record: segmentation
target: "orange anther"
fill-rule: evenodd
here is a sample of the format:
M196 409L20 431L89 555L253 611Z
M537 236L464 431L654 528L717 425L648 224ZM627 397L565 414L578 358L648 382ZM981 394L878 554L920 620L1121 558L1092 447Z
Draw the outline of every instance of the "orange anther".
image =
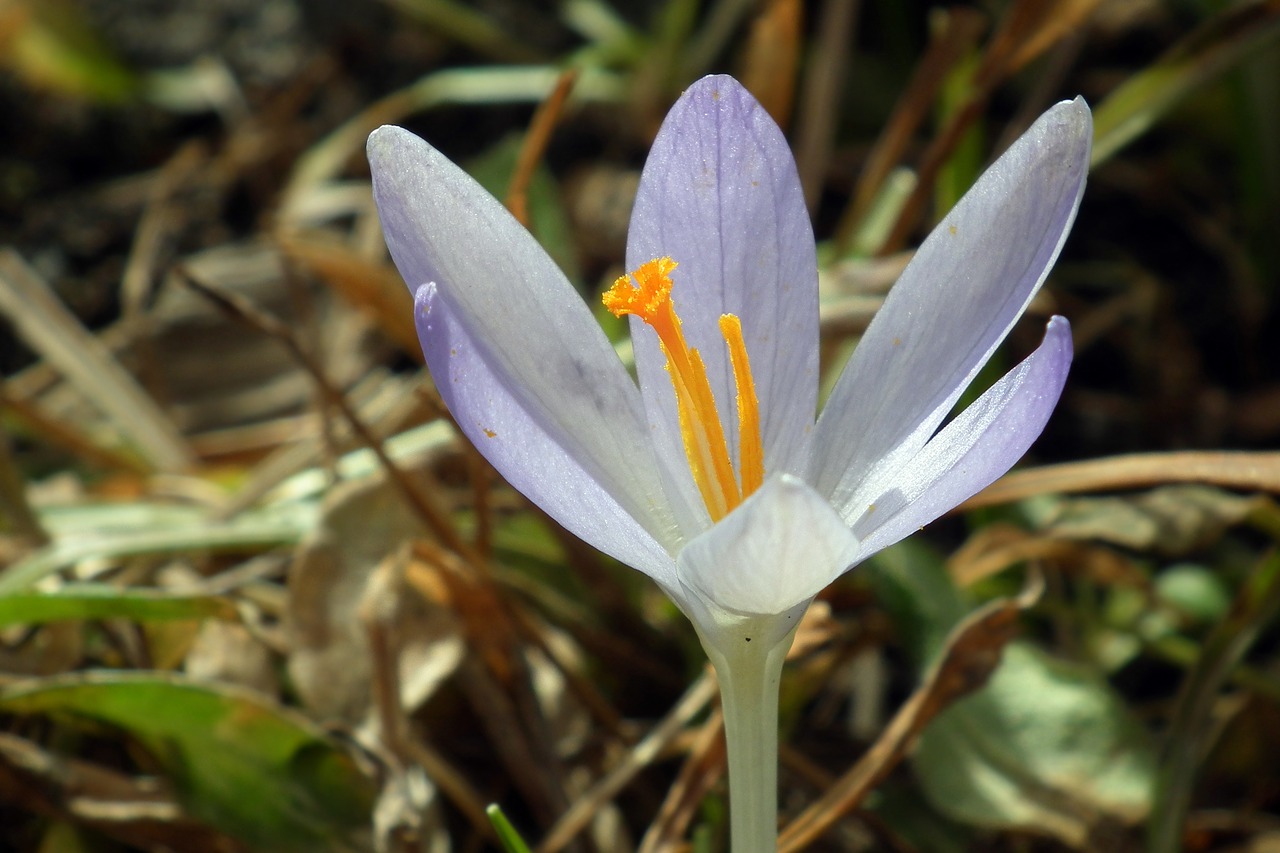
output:
M644 321L658 336L676 398L681 432L691 473L713 521L721 519L760 485L763 479L763 458L757 399L739 319L728 313L719 320L728 347L738 392L737 397L741 483L735 474L724 431L704 363L697 349L687 346L671 297L673 284L670 274L678 265L666 256L644 263L630 276L620 277L603 296L604 305L616 316L634 315Z

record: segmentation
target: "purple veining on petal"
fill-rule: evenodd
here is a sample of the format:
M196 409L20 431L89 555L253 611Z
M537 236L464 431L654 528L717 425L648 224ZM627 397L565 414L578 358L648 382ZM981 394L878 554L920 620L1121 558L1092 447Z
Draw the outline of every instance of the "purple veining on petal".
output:
M1048 273L1069 231L1084 187L1091 140L1091 121L1087 106L1079 99L1054 106L992 166L928 237L891 292L850 360L816 427L811 481L839 507L861 505L875 498L878 486L864 482L868 470L887 461L890 467L911 458L927 442L970 381L1012 327Z
M736 313L741 319L759 400L767 470L800 473L817 401L817 273L813 236L791 153L780 130L754 98L731 77L717 76L702 79L689 88L669 113L646 162L630 226L627 256L628 270L655 257L669 256L678 262L673 297L687 340L702 353L734 456L737 460L736 391L718 323L721 313ZM654 335L637 321L633 322L637 367L650 419L658 425L659 439L672 453L683 454L671 388Z
M1053 108L993 166L926 240L865 336L816 427L817 287L813 239L790 152L781 133L751 96L730 77L710 77L692 86L669 114L645 168L628 244L629 267L666 255L679 262L674 300L690 344L700 349L736 457L736 390L718 325L720 313L736 313L742 322L760 399L768 475L764 487L712 527L689 475L671 388L656 341L647 328L633 322L640 389L630 380L584 303L532 237L488 194L426 143L395 127L377 130L368 142L374 191L391 255L416 296L415 317L429 368L461 429L510 482L577 536L655 578L706 634L709 621L741 615L790 618L840 572L947 511L1003 474L1038 436L1061 393L1071 359L1070 327L1062 317L1050 320L1042 346L939 432L934 433L962 391L1020 316L1061 249L1083 190L1091 132L1089 109L1079 100Z
M674 585L674 560L657 540L616 499L603 482L607 477L588 469L592 459L553 423L548 423L537 407L528 406L509 381L496 376L486 346L469 335L452 311L447 298L432 282L420 286L415 301L415 318L424 354L441 396L466 437L512 485L572 533L602 551L650 575L665 586Z
M468 362L477 378L460 383L454 365L428 332L423 345L436 356L428 361L439 386L481 383L453 397L483 411L490 405L522 427L535 426L658 540L673 549L678 539L670 501L654 471L654 456L639 394L587 307L535 240L479 185L422 140L398 128L382 128L370 137L369 150L375 196L389 248L402 276L416 289L431 282L447 302L446 320L424 319L469 342ZM524 453L496 459L494 464L509 481L532 483L540 469L518 470L517 464L536 465L537 459ZM450 407L459 423L476 420L474 412ZM507 427L497 422L480 426L496 431Z
M849 507L844 515L861 541L859 560L905 537L980 491L1008 471L1022 456L1040 434L1058 402L1070 368L1072 349L1070 325L1066 319L1057 315L1049 322L1042 345L946 426L906 464L893 469L879 468L869 477L883 489L874 502L874 509Z

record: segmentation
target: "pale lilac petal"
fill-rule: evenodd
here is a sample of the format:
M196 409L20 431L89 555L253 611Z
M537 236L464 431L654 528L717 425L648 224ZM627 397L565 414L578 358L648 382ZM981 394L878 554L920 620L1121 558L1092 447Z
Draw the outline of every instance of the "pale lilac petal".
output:
M510 484L581 540L654 578L666 588L675 585L674 560L663 546L607 488L586 453L555 425L547 423L543 408L529 405L513 389L509 381L498 378L486 347L469 334L451 309L447 295L430 283L420 286L415 301L415 318L423 350L437 387L462 432ZM661 517L661 508L654 506L651 517Z
M845 517L860 540L859 561L905 537L980 491L1005 473L1021 457L1039 435L1057 403L1066 380L1072 357L1071 327L1065 318L1055 317L1049 322L1043 344L945 427L916 456L900 467L877 466L868 478L879 493L870 506L848 508Z
M639 392L583 301L538 244L488 193L431 146L401 128L384 127L371 134L368 145L375 197L389 249L405 281L416 294L419 325L429 366L457 421L505 477L549 501L541 506L566 526L581 528L570 516L581 508L569 496L576 487L585 495L606 494L652 538L672 551L680 538L656 470ZM560 481L547 492L534 485L545 475ZM516 449L523 438L546 456ZM487 430L505 438L502 443L485 442ZM582 535L591 542L606 534Z
M1073 221L1085 183L1092 134L1091 114L1081 98L1052 107L987 171L925 241L893 289L852 356L816 426L811 480L838 508L864 506L879 495L863 481L873 465L883 463L892 468L915 456L941 423L969 382L998 346L1040 286L1058 254Z
M680 584L708 604L743 615L781 614L812 598L854 562L859 543L825 499L798 478L788 475L771 476L749 499L705 533L689 543L678 555L677 573Z
M703 78L688 89L670 111L652 147L642 175L628 235L627 264L629 271L656 257L670 256L680 265L673 275L673 297L687 340L702 354L736 465L737 458L736 391L718 319L723 312L740 316L760 403L766 471L801 473L816 406L818 317L815 245L792 155L780 130L754 98L730 76ZM682 459L684 452L676 418L674 397L654 333L633 319L637 369L648 412L664 453ZM681 473L687 494L696 494L686 470Z

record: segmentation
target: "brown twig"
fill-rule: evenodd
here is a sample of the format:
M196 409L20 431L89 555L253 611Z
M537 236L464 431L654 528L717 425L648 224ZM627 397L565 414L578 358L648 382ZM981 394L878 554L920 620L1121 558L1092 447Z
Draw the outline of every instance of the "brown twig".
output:
M500 588L488 573L474 571L454 554L427 543L417 543L414 554L435 568L448 593L452 611L462 624L462 633L469 651L458 671L460 686L497 751L509 775L539 821L549 825L570 807L560 761L554 750L555 739L540 708L532 683L532 675L515 627L516 619Z
M972 81L972 88L967 98L952 115L925 152L918 167L918 183L904 204L888 237L878 251L883 255L902 249L922 217L939 173L971 126L978 120L997 87L1023 66L1064 39L1079 26L1096 5L1097 0L1082 0L1069 4L1054 4L1036 0L1016 0L1008 9L988 42Z
M473 538L474 551L486 562L491 555L493 531L492 486L495 479L500 477L474 444L464 440L459 444L466 461L476 528ZM434 385L419 383L414 388L415 395L425 406L433 418L446 420L458 435L462 434L456 422ZM482 573L488 574L487 562L477 567Z
M952 631L942 658L925 681L899 711L879 739L847 773L821 797L788 825L779 838L779 853L793 853L812 843L846 814L860 805L867 793L897 765L917 736L931 720L958 700L983 686L999 665L1003 649L1016 633L1019 614L1039 598L1043 583L1036 582L1018 598L994 601L965 619Z
M612 769L589 790L576 798L569 810L559 819L536 849L536 853L555 853L565 847L587 824L602 805L610 800L630 782L632 778L657 758L664 748L682 732L692 718L698 714L713 700L718 688L714 676L708 667L702 677L692 685L659 723Z
M0 411L8 411L14 418L23 423L33 436L40 441L63 448L85 462L108 470L140 475L147 475L151 469L141 458L118 452L95 443L90 437L64 422L48 415L30 400L8 394L9 383L0 383Z
M562 114L566 102L579 76L578 68L569 68L561 74L553 90L539 106L533 116L519 153L505 200L505 205L515 218L527 228L531 227L528 206L528 190L538 163L544 154L554 128Z
M510 614L513 626L523 640L541 652L563 677L569 690L582 704L588 713L608 734L627 744L622 725L622 716L590 679L583 676L570 662L565 660L554 644L548 642L542 631L530 616L520 608L512 607Z
M59 371L73 387L111 418L118 427L135 442L139 451L156 470L172 472L188 471L196 467L196 460L185 438L166 412L123 366L97 336L86 329L55 293L49 282L13 248L0 248L0 310L8 316L18 334Z
M409 721L402 706L399 666L401 651L395 626L400 617L395 600L408 586L403 574L410 555L403 550L390 556L375 570L360 610L370 647L373 704L380 722L382 743L393 758L402 764L416 763L462 813L481 836L493 841L498 840L485 811L485 801L462 774L430 746L409 736Z
M373 452L390 480L426 526L445 546L474 563L482 562L452 524L445 511L428 495L388 456L382 443L357 414L343 392L330 381L320 364L307 352L290 329L281 321L261 310L239 295L207 282L202 282L186 268L176 267L177 275L191 287L208 298L232 316L283 344L316 384L324 400L342 414L362 443Z
M860 5L859 0L828 0L823 10L812 60L806 75L798 119L796 149L797 166L806 204L811 213L815 210L821 193L824 178L833 148L841 84Z
M804 4L797 0L767 0L752 23L744 52L744 65L741 80L745 88L752 93L780 127L785 131L788 127L796 93L796 84L800 63Z
M1280 493L1280 452L1189 451L1184 452L1132 454L1021 470L1007 475L955 509L959 512L1020 500L1043 494L1125 490L1179 483L1197 483L1247 491Z
M8 434L0 429L0 514L7 518L11 531L22 539L25 546L36 547L46 545L52 540L28 501L25 482L15 460Z
M655 853L672 849L684 836L704 797L724 775L727 757L722 712L717 708L695 734L686 760L643 839L638 853Z
M956 8L945 11L945 23L937 31L863 165L854 196L837 229L837 240L841 250L846 250L857 233L894 166L903 160L907 145L927 116L939 90L951 69L976 44L986 18L976 10Z

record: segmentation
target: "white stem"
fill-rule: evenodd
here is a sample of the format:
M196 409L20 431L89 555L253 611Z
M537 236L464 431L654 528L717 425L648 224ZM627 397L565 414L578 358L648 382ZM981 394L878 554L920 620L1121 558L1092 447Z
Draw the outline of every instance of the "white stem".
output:
M731 642L708 643L704 637L704 647L717 673L721 693L728 761L731 843L732 853L775 853L777 846L777 737L779 688L783 664L795 634L794 626L779 640L769 630L754 632L750 629L761 626L741 625Z

